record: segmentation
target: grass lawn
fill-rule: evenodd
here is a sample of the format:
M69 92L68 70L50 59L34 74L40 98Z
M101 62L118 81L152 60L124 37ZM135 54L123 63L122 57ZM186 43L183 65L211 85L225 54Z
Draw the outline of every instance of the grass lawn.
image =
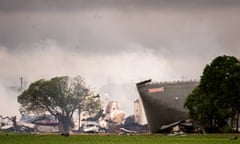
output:
M66 137L58 135L52 135L18 134L14 134L12 133L8 134L4 133L0 133L0 144L235 144L240 143L240 135L236 134L217 134L195 135L190 135L178 136L156 135L128 135L130 136L122 135L72 135L68 137ZM239 139L235 140L230 140L231 137L238 135Z

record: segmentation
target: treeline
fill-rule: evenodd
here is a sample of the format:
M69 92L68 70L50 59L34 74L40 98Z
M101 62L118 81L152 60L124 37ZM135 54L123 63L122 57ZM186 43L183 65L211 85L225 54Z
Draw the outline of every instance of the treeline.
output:
M198 122L206 128L210 132L227 132L235 130L237 133L239 126L240 100L240 61L236 58L232 56L227 56L219 56L214 59L210 64L207 64L203 71L199 84L192 92L187 98L184 106L189 109L189 114L191 119Z

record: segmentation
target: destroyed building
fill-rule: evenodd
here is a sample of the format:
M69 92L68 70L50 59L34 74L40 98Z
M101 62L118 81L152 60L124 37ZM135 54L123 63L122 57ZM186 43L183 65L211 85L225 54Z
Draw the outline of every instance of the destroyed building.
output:
M140 82L136 84L139 94L142 100L146 115L150 129L152 133L156 133L161 132L163 127L170 124L180 121L188 119L188 110L184 108L184 103L186 98L199 83L198 81L184 81L162 82L151 82L151 80L145 80L147 81Z

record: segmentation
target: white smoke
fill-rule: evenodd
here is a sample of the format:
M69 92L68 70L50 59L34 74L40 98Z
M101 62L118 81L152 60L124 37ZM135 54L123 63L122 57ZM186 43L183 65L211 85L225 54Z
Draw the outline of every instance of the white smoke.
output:
M20 77L28 81L28 84L35 81L43 78L46 79L56 76L66 75L71 76L81 75L92 90L101 93L102 87L108 85L109 79L116 85L118 90L108 88L112 94L108 100L117 100L122 103L123 109L129 111L129 108L124 106L129 106L133 105L133 100L137 98L138 96L135 89L135 82L149 78L160 79L169 79L171 69L165 60L155 55L149 50L136 46L137 51L128 52L114 55L108 55L104 56L98 55L83 55L79 53L69 52L65 51L53 41L49 41L42 45L34 45L38 49L28 51L25 53L9 53L5 48L0 49L0 67L4 69L0 72L1 80L8 85L13 86L20 86ZM17 103L16 101L17 93L11 89L7 89L1 85L1 90L2 88L1 94L3 98L0 105L5 109L9 106L8 103L10 102L16 106L11 108L15 112ZM5 99L9 95L14 95L14 99Z
M199 9L157 9L151 9L131 8L125 9L121 7L116 9L112 6L107 8L103 7L98 9L90 9L71 11L62 11L59 9L56 11L44 11L44 8L38 7L38 11L24 10L17 12L4 12L0 11L0 73L0 92L1 104L0 114L8 110L15 113L18 105L16 101L17 94L7 87L15 87L20 85L20 76L30 84L30 83L43 78L48 79L57 76L65 75L72 76L81 75L92 90L101 93L106 97L105 101L112 100L118 100L123 110L128 114L133 112L133 102L138 96L134 83L150 78L156 81L199 79L204 66L212 60L215 56L226 54L233 55L239 58L239 28L240 22L237 18L239 12L239 8L227 8L215 7L203 10ZM15 106L9 109L7 102Z
M0 80L0 96L1 100L0 105L0 111L1 109L0 115L5 116L19 116L20 114L18 110L19 110L19 103L18 105L17 100L16 98L18 94L15 90L12 89L15 89L10 87L4 86L4 85Z
M59 76L63 75L74 76L80 75L84 78L88 86L94 91L103 95L103 99L104 101L104 96L109 95L105 102L105 105L108 101L115 100L119 101L122 109L128 114L133 113L133 102L138 96L135 85L137 82L151 78L151 79L163 81L181 79L183 75L193 78L198 78L200 72L195 70L191 71L190 69L202 68L197 58L196 62L192 61L192 64L188 63L190 67L186 67L186 60L173 59L173 60L167 58L159 54L154 53L155 51L136 44L128 44L129 49L134 49L119 54L105 55L86 55L72 51L68 51L60 46L54 41L49 40L41 44L34 44L35 49L19 53L11 53L5 48L0 48L0 66L2 69L0 73L1 80L8 85L16 86L20 85L20 77L22 77L30 83L43 78L48 79L55 76ZM18 94L11 89L7 89L1 85L1 95L2 99L1 104L2 110L10 109L7 111L17 112L17 104L16 99ZM13 99L7 99L10 95ZM9 103L13 106L9 109ZM175 65L178 69L176 73Z

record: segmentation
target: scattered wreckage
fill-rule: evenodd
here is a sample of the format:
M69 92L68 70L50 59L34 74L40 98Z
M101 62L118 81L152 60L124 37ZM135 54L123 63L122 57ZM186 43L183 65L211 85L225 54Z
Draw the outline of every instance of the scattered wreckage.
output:
M17 122L16 120L16 116L10 117L7 116L7 117L0 116L1 124L0 130L4 132L21 132L28 133L35 132L36 130L36 128L34 124L22 122Z
M24 116L18 121L16 120L16 116L10 117L6 117L0 116L0 123L1 121L0 131L7 132L16 132L27 133L46 132L58 132L58 121L53 119L51 115L46 115L48 116L31 116L33 117L28 116Z

